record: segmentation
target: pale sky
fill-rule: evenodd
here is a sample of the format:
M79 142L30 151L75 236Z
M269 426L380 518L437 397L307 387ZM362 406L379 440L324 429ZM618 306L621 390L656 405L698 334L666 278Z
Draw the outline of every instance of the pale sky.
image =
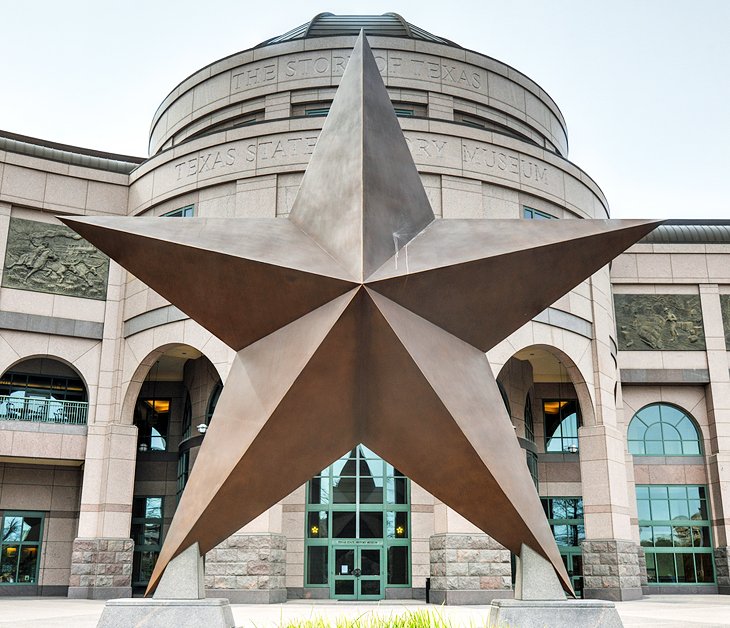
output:
M554 98L567 120L571 160L593 177L607 195L613 217L730 218L730 197L725 191L730 175L730 0L615 0L602 2L583 0L480 0L434 2L332 0L328 3L284 0L264 2L237 1L139 0L112 3L105 0L0 0L0 129L67 144L145 157L150 118L163 98L184 78L207 64L289 30L324 11L347 14L396 12L415 25L509 64L532 78Z

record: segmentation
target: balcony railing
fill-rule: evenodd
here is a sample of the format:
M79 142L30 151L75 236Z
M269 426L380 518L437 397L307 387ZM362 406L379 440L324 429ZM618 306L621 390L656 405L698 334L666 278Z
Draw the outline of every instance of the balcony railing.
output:
M45 398L22 397L6 396L0 395L0 420L8 420L63 424L86 425L87 421L88 407L88 402L67 401Z

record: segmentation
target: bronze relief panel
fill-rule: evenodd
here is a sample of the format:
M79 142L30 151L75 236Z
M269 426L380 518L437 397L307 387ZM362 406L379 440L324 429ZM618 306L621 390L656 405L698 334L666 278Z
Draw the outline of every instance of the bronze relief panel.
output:
M700 300L698 295L686 295L616 294L614 299L619 350L628 351L638 351L705 350L705 340Z
M730 294L722 294L720 297L722 317L725 336L726 348L730 351Z
M2 283L4 287L101 300L105 300L109 267L109 258L80 236L66 226L28 220L12 218L10 222Z

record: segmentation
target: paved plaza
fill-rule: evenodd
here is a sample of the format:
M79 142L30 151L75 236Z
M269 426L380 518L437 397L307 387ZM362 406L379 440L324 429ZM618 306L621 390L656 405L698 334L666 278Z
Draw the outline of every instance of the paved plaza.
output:
M285 624L289 621L316 618L336 619L345 617L353 619L371 614L387 617L413 610L427 609L439 614L454 626L483 627L487 610L486 606L458 606L442 607L415 602L360 603L336 602L330 600L321 602L303 601L291 601L284 604L260 605L232 605L237 626L245 628L273 628ZM625 628L650 626L656 628L713 628L730 625L730 596L706 595L655 595L637 601L617 603ZM104 606L104 601L28 597L18 598L8 597L0 600L0 627L29 628L94 628Z

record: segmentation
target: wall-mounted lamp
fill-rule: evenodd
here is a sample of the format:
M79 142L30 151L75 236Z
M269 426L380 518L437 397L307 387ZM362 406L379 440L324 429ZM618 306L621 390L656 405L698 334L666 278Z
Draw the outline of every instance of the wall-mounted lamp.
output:
M573 454L578 453L579 449L578 450L578 446L574 445L568 445L565 449L567 452Z
M138 447L138 450L141 452L147 452L149 447L148 446L146 443L140 443Z
M196 426L197 431L201 434L205 434L208 428L208 424L202 423Z

